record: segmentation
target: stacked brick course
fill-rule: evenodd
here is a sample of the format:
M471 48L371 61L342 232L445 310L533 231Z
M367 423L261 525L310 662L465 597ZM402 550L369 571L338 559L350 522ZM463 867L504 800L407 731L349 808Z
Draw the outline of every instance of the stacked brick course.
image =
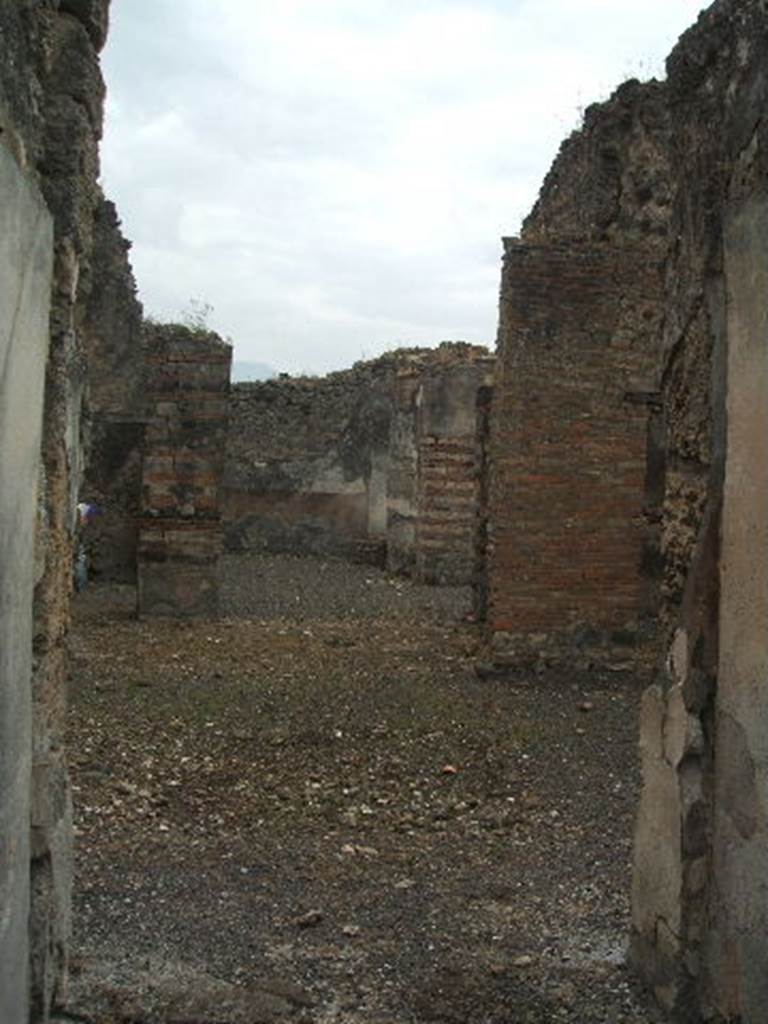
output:
M475 563L478 544L480 476L482 471L482 452L478 444L479 434L484 430L483 411L478 404L482 389L491 385L495 360L481 349L468 349L461 365L434 363L422 377L416 399L416 445L417 511L414 543L415 557L415 577L422 582L441 584L462 584L475 582Z
M653 475L648 473L647 446L655 424L661 368L660 326L669 195L668 118L659 84L626 83L606 105L588 109L583 129L564 144L520 239L506 239L501 291L497 378L489 446L488 581L488 621L494 661L501 664L521 659L624 660L644 637L653 614L659 542Z
M226 441L231 348L215 335L176 326L148 325L146 345L150 391L143 464L143 509L139 538L139 611L140 615L214 616L218 609L218 561L221 544L219 493Z
M500 323L501 355L493 423L490 623L496 660L501 661L583 642L585 633L637 632L641 617L651 611L648 581L641 572L649 527L643 513L648 425L647 403L656 389L657 348L649 342L648 325L656 325L662 271L656 252L643 246L600 244L529 245L509 239L506 244Z

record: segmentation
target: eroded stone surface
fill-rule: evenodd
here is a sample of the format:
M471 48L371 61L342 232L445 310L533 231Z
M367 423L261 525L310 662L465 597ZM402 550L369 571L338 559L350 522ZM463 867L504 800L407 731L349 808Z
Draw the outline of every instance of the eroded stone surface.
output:
M234 387L224 490L225 543L230 550L332 555L387 563L393 571L410 573L422 581L446 584L470 583L476 571L480 466L478 396L491 382L494 359L486 349L461 343L444 343L434 349L402 349L322 378L286 378Z
M34 582L34 511L37 505L44 379L48 339L48 319L53 266L52 221L35 183L24 174L9 151L0 145L0 326L0 567L0 808L0 1020L9 1024L27 1024L29 942L28 938L30 838L29 829L32 746L31 727L31 612Z

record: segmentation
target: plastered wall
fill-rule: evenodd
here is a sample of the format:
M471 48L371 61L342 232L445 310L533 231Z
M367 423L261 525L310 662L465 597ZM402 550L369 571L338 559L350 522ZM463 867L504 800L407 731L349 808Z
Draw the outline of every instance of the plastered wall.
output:
M28 1018L30 877L30 829L32 762L32 604L35 579L34 540L40 470L40 449L53 261L53 223L35 181L23 173L12 154L0 144L0 438L0 566L0 839L0 1019L7 1024L26 1024Z

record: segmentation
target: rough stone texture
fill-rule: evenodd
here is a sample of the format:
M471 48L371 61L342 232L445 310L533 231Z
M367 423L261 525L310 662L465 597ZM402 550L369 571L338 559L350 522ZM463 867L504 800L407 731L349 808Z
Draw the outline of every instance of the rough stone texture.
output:
M416 364L406 364L400 368L393 381L386 493L387 515L386 540L386 567L394 573L413 574L415 565L416 531L418 512L418 469L419 457L415 410L419 386L419 373Z
M768 6L761 0L717 0L682 39L669 59L667 83L625 84L607 103L587 110L584 128L565 144L519 241L508 242L502 288L498 378L494 401L488 527L489 616L498 659L564 652L607 628L607 653L616 658L618 639L635 631L637 618L656 609L667 656L642 704L643 791L636 829L632 958L662 1004L678 1019L763 1022L768 1006L768 769L765 624L768 607L766 438L768 398L768 144L765 114L768 86Z
M103 198L96 207L94 226L94 250L83 327L88 363L86 417L88 458L81 494L84 500L98 504L102 512L89 527L85 536L91 577L135 583L141 488L141 454L146 416L146 375L141 331L142 310L128 257L130 245L123 237L114 205Z
M43 192L55 222L55 262L45 416L43 425L44 523L40 536L46 562L35 595L33 758L32 820L31 1011L33 1019L44 1019L51 1004L65 995L71 878L71 803L63 739L65 711L66 637L71 589L74 512L82 471L80 416L86 370L80 329L93 235L93 216L100 197L98 186L98 149L104 93L97 52L83 22L71 13L34 5L44 34L42 81L44 138L39 165ZM106 11L107 3L92 6Z
M0 1019L6 1024L26 1024L29 976L28 920L30 899L29 872L30 855L31 703L32 600L35 580L34 537L34 511L37 505L42 415L53 255L53 234L50 216L34 181L24 175L10 152L0 144L0 331L0 532L0 798Z
M217 335L180 326L148 324L145 328L150 410L146 430L142 474L142 516L139 535L138 598L140 615L215 616L218 606L217 566L221 545L219 490L223 472L228 418L228 397L232 350Z
M497 375L489 452L488 615L494 661L501 663L527 658L574 657L622 657L637 644L653 614L659 540L647 457L648 443L656 418L661 362L659 330L669 196L668 121L659 84L626 83L605 105L588 109L583 129L565 143L520 238L506 240L501 293Z
M444 343L436 349L403 349L323 378L288 378L234 387L223 506L227 547L231 550L258 550L276 553L338 555L373 561L386 560L392 571L409 573L426 582L467 583L474 573L478 478L476 442L478 389L490 378L493 361L487 350L460 343Z
M766 649L765 628L768 596L765 413L768 391L766 336L768 257L767 143L764 116L767 96L768 12L763 2L723 0L706 11L668 59L668 100L673 123L672 156L677 172L665 300L664 348L667 356L663 388L666 460L663 613L669 651L657 688L658 716L644 725L642 736L644 786L636 833L633 956L662 1003L687 1020L763 1021L768 1003L768 910L764 882L768 870ZM677 849L677 857L660 859L659 849ZM659 735L672 737L659 749Z
M388 385L396 361L390 356L322 377L283 378L233 386L224 493L225 545L230 550L353 556L369 536L383 538L386 522L383 499L377 488L377 466L387 450L390 414Z
M64 719L65 641L69 618L74 512L82 470L80 413L85 380L85 364L81 332L89 279L94 211L100 199L98 184L98 149L104 92L97 52L107 25L108 0L79 3L0 0L0 122L3 142L21 170L36 179L54 223L53 264L38 500L26 504L27 521L19 523L21 543L37 510L34 568L35 576L33 637L32 718L27 719L29 684L20 661L15 684L19 695L13 719L2 727L14 729L22 742L31 729L31 774L22 769L16 783L18 798L28 802L32 827L30 840L18 833L9 836L18 852L30 848L29 966L24 1008L12 1011L34 1021L45 1020L52 1003L63 997L66 985L71 873L71 821L69 788L63 744ZM4 448L22 426L2 430ZM30 624L19 623L19 642L30 632Z

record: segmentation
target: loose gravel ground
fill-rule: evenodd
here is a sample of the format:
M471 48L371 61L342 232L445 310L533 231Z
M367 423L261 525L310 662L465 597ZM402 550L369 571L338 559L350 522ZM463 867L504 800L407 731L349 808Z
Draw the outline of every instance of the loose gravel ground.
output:
M367 567L332 560L240 557L224 561L223 618L206 623L139 622L129 614L135 597L130 589L92 586L79 597L72 641L71 731L77 826L76 955L68 1019L127 1024L244 1024L288 1020L350 1024L549 1024L650 1024L658 1019L625 970L632 813L637 799L636 721L641 681L623 672L477 678L478 628L468 620L469 594L461 589L422 587Z

